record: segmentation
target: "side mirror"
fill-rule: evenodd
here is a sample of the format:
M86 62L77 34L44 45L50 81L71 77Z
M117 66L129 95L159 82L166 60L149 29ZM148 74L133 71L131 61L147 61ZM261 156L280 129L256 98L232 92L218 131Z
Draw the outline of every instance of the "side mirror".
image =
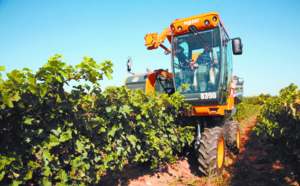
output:
M242 54L242 50L243 46L240 38L236 38L232 39L232 44L233 54L236 55L240 55Z
M129 57L127 63L127 70L129 74L131 71L131 61L132 61L131 57Z
M239 84L243 85L244 84L244 80L243 79L239 79L238 81L238 85Z

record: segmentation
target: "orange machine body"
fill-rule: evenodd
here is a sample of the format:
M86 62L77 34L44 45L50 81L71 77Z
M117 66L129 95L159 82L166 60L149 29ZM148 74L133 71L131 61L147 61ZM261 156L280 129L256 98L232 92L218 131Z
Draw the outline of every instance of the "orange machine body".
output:
M166 92L161 92L163 91L161 85L161 83L157 82L162 80L160 80L161 78L170 79L172 82L172 77L173 77L172 73L166 72L168 71L163 70L159 69L161 70L156 70L152 72L143 73L135 74L126 78L125 83L126 86L132 90L139 89L143 90L145 92L149 92L147 91L154 90L163 93L168 93ZM164 80L163 82L164 86L166 83Z

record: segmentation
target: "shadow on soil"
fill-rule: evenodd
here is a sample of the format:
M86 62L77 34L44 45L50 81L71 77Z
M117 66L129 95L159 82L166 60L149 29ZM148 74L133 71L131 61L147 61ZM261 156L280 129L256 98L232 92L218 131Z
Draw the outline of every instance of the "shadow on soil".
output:
M107 175L102 176L100 181L98 185L97 183L97 186L109 186L128 185L128 180L130 179L135 180L133 179L138 179L143 176L145 175L149 175L153 176L155 172L155 170L151 170L150 168L151 164L147 162L147 163L138 164L134 165L130 165L128 164L124 166L123 171L120 177L116 178L113 177L113 175L112 171L109 171L105 174Z
M265 186L272 185L280 186L293 185L299 185L295 181L295 176L290 174L288 176L280 162L271 162L264 150L260 146L258 142L258 138L254 132L250 129L246 135L248 139L244 140L244 145L240 153L236 156L230 155L234 162L232 164L225 168L229 173L232 177L231 178L231 185L245 186L249 185L249 186L253 185L257 186L258 185L267 185Z

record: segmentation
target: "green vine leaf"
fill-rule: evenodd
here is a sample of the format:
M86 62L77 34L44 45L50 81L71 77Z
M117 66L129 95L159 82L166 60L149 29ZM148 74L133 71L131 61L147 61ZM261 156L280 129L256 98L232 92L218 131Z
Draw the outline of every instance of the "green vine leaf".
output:
M133 148L135 148L137 139L136 136L132 135L128 135L127 138L133 146Z

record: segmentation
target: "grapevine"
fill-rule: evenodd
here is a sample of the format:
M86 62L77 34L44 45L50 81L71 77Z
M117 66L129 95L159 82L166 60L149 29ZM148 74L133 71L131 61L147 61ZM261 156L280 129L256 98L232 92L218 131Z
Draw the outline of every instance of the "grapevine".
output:
M185 126L183 120L179 119L184 113L184 109L190 107L183 101L183 97L176 93L170 96L153 92L145 93L139 90L133 91L123 87L109 87L103 92L99 86L105 75L108 79L112 79L112 62L108 61L98 64L92 58L84 57L84 61L74 67L61 61L62 55L56 55L49 59L47 63L34 74L30 69L15 70L6 74L7 79L3 81L1 73L0 82L0 141L0 185L17 185L21 184L30 185L82 185L98 183L105 171L112 170L117 177L127 162L137 162L152 161L152 167L156 167L161 164L173 162L175 158L173 149L180 151L185 145L193 140L193 135L191 131L191 127ZM65 86L76 83L69 92L65 91ZM5 67L0 65L0 71L4 71ZM82 85L82 80L88 82Z

